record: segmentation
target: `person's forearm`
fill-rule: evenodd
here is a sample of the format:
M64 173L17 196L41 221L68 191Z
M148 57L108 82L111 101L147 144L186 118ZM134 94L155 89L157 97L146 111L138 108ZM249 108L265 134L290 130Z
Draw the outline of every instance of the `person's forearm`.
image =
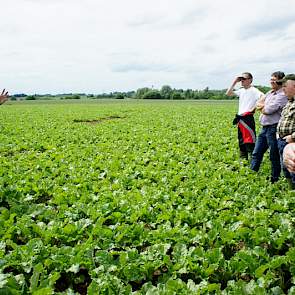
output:
M262 113L266 115L270 115L276 112L280 109L280 106L278 105L272 105L270 106L264 106L263 110L262 108Z
M257 102L256 105L256 109L260 111L260 112L264 112L263 111L264 106L265 106L263 102Z
M233 92L233 91L236 84L236 82L234 81L231 86L227 89L226 94L228 96L232 96L236 94Z

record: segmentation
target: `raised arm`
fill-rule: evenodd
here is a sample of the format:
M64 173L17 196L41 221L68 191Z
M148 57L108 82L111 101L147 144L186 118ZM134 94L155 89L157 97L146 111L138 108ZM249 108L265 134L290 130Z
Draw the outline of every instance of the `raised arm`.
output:
M240 77L236 77L231 86L227 89L226 94L227 96L231 96L235 95L234 91L233 91L236 84L241 81L241 78Z

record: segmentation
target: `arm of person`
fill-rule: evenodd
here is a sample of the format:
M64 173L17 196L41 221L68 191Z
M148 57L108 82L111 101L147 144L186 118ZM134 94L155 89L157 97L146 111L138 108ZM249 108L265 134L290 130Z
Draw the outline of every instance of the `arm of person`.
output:
M236 77L231 86L227 89L226 94L228 96L232 96L236 95L234 91L234 88L236 84L240 81L240 77Z
M261 100L265 99L264 98L263 99L264 95L262 92L257 101ZM250 112L255 113L256 107L256 103L255 105L250 111Z
M7 92L4 88L0 96L0 105L1 105L7 101L9 96L8 94L8 90Z
M258 100L256 104L256 109L260 111L262 111L263 107L264 109L265 103L265 95L262 95Z
M283 95L279 97L263 107L262 112L262 113L266 115L270 115L274 113L283 108L283 107L286 103L285 95L284 97Z
M282 138L285 140L286 140L287 143L295 143L295 132L294 132L290 135L288 135Z
M295 143L291 143L287 145L286 146L284 149L283 156L283 162L286 167L290 172L295 173Z

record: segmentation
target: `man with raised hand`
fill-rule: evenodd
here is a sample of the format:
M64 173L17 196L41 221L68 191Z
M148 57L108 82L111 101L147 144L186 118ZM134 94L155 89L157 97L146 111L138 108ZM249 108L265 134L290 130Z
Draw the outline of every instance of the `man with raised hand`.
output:
M272 184L278 181L281 171L280 155L277 142L276 135L277 126L281 115L282 110L287 103L288 99L284 93L282 87L282 82L277 81L284 78L285 74L280 71L276 72L272 73L270 81L271 89L270 91L266 93L264 101L258 101L256 105L256 109L261 112L259 120L262 127L261 131L257 139L254 150L252 155L251 166L251 170L258 172L265 153L269 148L269 156L271 163L271 176L270 180Z
M277 130L277 134L278 146L282 160L283 160L283 155L285 147L289 144L295 142L295 74L290 74L285 76L282 80L279 81L283 83L283 90L285 94L288 98L288 102L282 112L281 117L278 123ZM283 171L286 178L291 188L291 189L295 189L295 173L291 172L287 169L285 165L283 165Z
M240 158L248 159L248 155L252 156L252 153L254 149L256 138L255 125L254 114L256 106L256 103L258 100L263 98L264 94L259 90L252 85L253 78L252 74L248 72L241 73L243 74L235 78L232 84L226 92L226 96L232 96L236 95L239 99L239 106L238 113L232 124L237 124L238 128L238 135L240 154ZM236 90L235 91L235 87L238 82L241 82L242 87Z
M8 94L8 90L7 92L4 88L0 96L0 105L1 105L7 101L9 96Z

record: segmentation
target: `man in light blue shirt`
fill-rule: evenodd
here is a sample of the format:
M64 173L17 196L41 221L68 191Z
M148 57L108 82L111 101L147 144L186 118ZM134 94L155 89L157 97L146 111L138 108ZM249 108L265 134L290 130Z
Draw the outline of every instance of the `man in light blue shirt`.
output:
M264 153L269 149L270 153L269 153L271 164L271 183L277 182L279 178L281 170L280 156L277 143L276 135L276 131L278 123L280 119L283 107L287 104L288 100L287 96L284 93L282 87L282 83L276 81L281 79L285 76L283 72L277 71L272 74L270 79L271 89L266 95L264 100L259 100L256 106L256 109L261 111L260 120L261 126L262 124L262 129L257 139L254 150L252 155L251 166L251 170L258 172L263 158Z

